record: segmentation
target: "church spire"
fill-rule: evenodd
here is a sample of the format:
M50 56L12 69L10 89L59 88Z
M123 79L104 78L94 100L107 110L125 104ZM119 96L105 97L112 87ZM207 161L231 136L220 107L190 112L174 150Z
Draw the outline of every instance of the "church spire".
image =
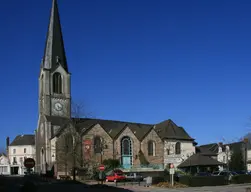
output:
M60 21L59 13L58 9L57 0L53 0L52 5L51 13L50 17L48 30L47 35L45 50L42 65L41 67L46 69L53 70L59 65L60 65L68 72L67 60L66 57L64 45L63 38Z

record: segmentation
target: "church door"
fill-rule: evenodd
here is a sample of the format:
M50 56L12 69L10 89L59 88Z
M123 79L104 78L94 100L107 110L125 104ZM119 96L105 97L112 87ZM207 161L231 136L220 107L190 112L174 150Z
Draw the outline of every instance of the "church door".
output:
M128 169L130 169L132 165L132 142L130 138L128 137L123 137L121 141L121 160L123 168Z

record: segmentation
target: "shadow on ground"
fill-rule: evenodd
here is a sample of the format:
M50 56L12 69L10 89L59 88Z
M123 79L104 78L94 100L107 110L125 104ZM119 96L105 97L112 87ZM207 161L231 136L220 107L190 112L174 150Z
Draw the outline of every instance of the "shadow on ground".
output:
M131 192L131 190L120 188L114 187L116 186L111 186L99 184L92 185L84 184L80 182L76 181L58 181L54 180L49 181L45 181L38 177L37 178L31 177L5 177L1 176L0 179L0 191L7 192L60 192L68 192L91 191L93 190L102 192L105 190L112 192Z

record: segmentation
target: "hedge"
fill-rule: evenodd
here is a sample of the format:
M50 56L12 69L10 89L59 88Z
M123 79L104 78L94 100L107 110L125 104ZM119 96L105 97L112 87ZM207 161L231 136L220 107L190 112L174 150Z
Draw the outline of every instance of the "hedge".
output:
M152 177L152 184L157 184L161 182L164 182L165 180L165 178L163 177Z
M183 176L179 178L179 182L182 184L184 184L193 187L210 186L215 186L226 185L227 183L227 181L225 177L223 176Z
M244 175L236 175L232 176L232 178L231 183L236 184L251 183L251 175L247 175L243 174Z

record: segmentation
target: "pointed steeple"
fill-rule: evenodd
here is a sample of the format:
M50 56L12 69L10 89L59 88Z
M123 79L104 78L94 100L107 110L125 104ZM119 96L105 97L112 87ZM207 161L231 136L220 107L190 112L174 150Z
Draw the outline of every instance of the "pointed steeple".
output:
M59 66L57 65L60 65L68 72L67 60L66 57L64 45L63 38L60 21L59 13L58 9L57 0L53 0L48 30L47 35L45 50L43 59L41 67L49 70L53 70Z

